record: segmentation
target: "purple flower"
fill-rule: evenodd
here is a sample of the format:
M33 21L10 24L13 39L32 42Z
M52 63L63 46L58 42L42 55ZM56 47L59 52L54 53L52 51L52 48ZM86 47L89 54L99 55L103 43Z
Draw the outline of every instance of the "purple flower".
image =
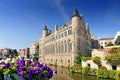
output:
M11 67L10 66L9 62L8 64L7 62L4 67L7 68Z
M31 64L33 62L31 60L27 60L28 64Z
M22 70L23 68L23 71L28 71L28 67L27 66L23 66Z
M29 73L28 75L28 79L31 80L32 78L32 73Z
M35 74L41 73L43 71L39 68L35 69Z
M16 63L11 63L10 65L12 68L15 64Z
M53 73L57 74L57 71L52 72L54 71L53 70L45 64L42 64L36 61L34 62L30 61L32 60L27 60L21 59L23 60L17 59L19 60L14 63L10 63L12 64L8 63L2 62L1 61L0 66L4 66L6 68L11 68L19 70L17 72L18 76L19 75L23 78L25 78L27 80L31 80L39 75L40 80L41 78L44 79L46 77L51 78L53 75Z
M45 76L46 75L42 74L41 73L40 78L45 78Z
M5 66L5 62L1 62L0 65L1 66Z
M22 77L24 76L24 73L22 69L19 69L17 73L19 75Z

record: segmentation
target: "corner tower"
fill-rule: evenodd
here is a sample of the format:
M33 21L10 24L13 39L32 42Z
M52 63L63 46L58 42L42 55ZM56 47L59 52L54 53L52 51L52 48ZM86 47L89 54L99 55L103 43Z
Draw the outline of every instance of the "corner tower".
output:
M72 17L72 23L73 31L75 31L75 29L79 27L81 18L80 17L79 13L77 9L78 8L74 8L74 11Z
M80 14L79 13L77 9L78 8L74 8L74 11L72 17L72 31L74 34L74 53L85 53L85 46L84 48L85 42L85 26L83 16Z
M45 38L47 35L48 30L46 24L43 29L43 37Z

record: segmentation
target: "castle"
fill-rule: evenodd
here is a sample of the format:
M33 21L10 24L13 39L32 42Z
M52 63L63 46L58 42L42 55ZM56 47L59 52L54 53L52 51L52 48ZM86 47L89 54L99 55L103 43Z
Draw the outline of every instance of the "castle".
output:
M79 13L77 9L78 8L75 8L72 16L71 22L70 22L66 24L60 28L59 29L57 25L55 25L54 30L54 32L52 32L52 31L48 29L46 25L44 27L43 32L39 39L39 47L40 61L41 61L48 64L56 64L60 66L70 66L74 64L75 56L78 54L86 54L90 55L91 51L91 34L89 29L89 25L84 23L84 20L83 15L79 15Z

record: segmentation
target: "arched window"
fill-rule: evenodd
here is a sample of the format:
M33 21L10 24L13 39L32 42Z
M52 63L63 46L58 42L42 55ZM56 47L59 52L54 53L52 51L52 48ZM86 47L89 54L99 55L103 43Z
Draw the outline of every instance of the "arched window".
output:
M53 45L53 53L55 53L55 47Z
M68 43L68 54L70 51L70 43Z
M60 45L59 46L58 52L59 51L58 53L60 53Z
M64 51L64 46L62 44L62 54Z
M67 44L65 44L65 53L67 53Z
M58 46L56 46L56 53L58 53Z
M70 53L72 50L72 43L70 43Z
M72 50L72 43L68 43L68 52L71 52Z

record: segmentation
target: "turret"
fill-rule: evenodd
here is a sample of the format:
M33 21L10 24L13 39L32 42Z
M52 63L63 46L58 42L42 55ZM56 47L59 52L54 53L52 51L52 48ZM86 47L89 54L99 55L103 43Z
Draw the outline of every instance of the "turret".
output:
M55 25L54 30L55 28L55 33L58 29L58 25Z
M74 8L74 11L72 17L72 22L73 30L74 32L76 28L80 27L81 16L80 16L78 11L77 8Z
M85 26L86 29L85 30L89 33L90 33L89 26L88 22Z
M72 17L77 17L75 16L79 17L79 13L76 7L75 9L74 7L74 11Z
M47 36L48 30L46 24L43 29L43 37L45 38Z

